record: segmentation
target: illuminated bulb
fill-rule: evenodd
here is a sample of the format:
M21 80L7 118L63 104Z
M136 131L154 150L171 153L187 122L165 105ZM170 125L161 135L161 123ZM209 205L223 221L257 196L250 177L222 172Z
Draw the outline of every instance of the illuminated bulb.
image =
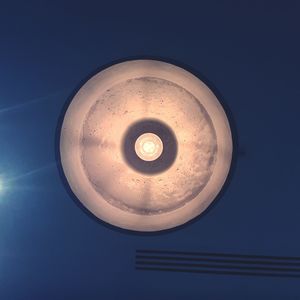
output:
M139 158L140 158L145 161L153 161L159 158L162 153L163 149L163 144L161 140L156 134L150 133L145 133L138 137L138 138L135 143L135 151Z

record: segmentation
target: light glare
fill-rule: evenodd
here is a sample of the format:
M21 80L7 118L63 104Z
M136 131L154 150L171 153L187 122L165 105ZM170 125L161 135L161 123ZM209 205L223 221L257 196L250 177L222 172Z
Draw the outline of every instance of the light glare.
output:
M150 133L144 133L136 140L135 147L136 154L143 160L146 161L153 161L160 157L162 153L163 149L163 144L161 140L156 134Z

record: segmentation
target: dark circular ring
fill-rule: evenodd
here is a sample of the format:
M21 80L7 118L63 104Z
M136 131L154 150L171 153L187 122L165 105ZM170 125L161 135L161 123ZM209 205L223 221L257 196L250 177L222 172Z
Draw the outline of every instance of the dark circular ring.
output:
M160 121L153 119L144 119L133 124L127 131L124 136L122 146L122 152L128 164L134 169L142 173L149 174L155 174L160 173L168 169L172 165L176 158L177 154L177 141L175 135L170 127ZM152 133L157 135L161 140L163 144L163 149L162 153L156 160L152 161L145 161L138 157L135 151L135 143L138 137L145 133Z

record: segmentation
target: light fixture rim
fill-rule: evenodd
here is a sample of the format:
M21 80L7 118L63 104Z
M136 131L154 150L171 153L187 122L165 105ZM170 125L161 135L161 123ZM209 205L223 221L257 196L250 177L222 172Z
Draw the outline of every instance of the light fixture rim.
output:
M60 156L63 170L71 189L84 206L103 221L122 228L138 231L157 231L172 228L183 224L201 214L213 201L222 188L230 169L233 145L230 127L225 111L213 92L198 78L188 71L169 63L156 60L130 60L113 65L95 75L85 83L72 100L67 110L63 121L60 138ZM101 91L105 91L111 86L125 80L124 76L128 78L149 77L158 77L175 83L184 88L198 99L209 115L215 128L218 148L216 162L212 176L202 191L192 200L176 210L156 215L140 215L118 209L107 202L96 192L90 184L81 165L79 146L81 131L81 126L88 111ZM74 118L83 121L74 123Z

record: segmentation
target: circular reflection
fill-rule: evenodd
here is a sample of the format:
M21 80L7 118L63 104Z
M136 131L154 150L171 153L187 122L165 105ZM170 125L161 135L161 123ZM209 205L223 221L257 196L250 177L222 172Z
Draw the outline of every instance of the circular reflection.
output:
M230 168L232 149L231 133L226 115L216 97L203 82L185 70L163 62L146 60L137 60L115 65L99 73L84 84L70 104L65 116L61 133L60 149L63 169L71 188L80 201L94 214L104 221L123 228L141 231L155 231L174 227L184 223L202 213L214 199L221 189Z
M145 133L140 136L137 139L135 143L135 151L139 158L146 161L151 161L155 160L160 157L161 154L163 150L163 144L160 138L156 134L150 133Z
M130 126L124 137L122 150L126 161L132 168L139 172L147 174L153 174L165 171L172 165L176 158L177 152L177 142L175 136L170 128L165 124L157 120L150 119L149 120L145 119L137 122ZM151 153L147 153L141 146L140 142L148 142L148 146L150 140L150 145L156 143L157 147L153 147L154 150L153 157Z

